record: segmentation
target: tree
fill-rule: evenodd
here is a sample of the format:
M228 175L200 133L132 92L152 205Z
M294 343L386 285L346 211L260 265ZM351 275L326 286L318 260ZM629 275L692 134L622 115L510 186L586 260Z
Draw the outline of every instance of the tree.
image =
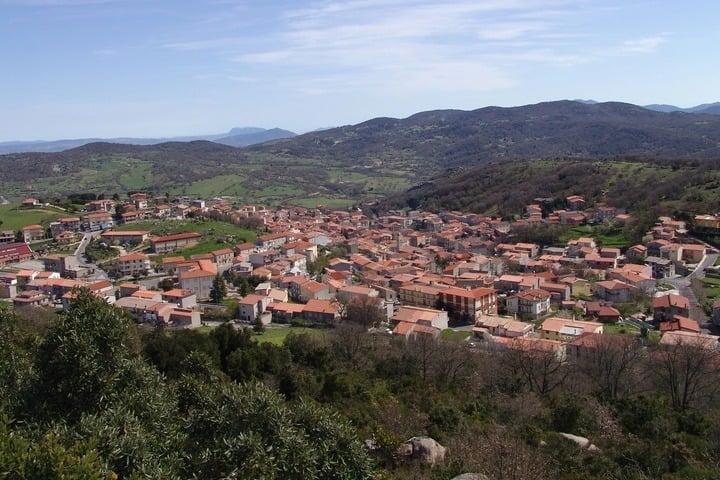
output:
M653 368L659 388L664 389L669 395L673 408L680 411L684 411L702 401L712 399L717 392L718 388L716 376L720 368L720 356L714 348L714 337L708 337L704 345L702 337L697 343L685 343L681 341L653 353L652 360Z
M341 309L343 320L352 323L363 326L367 328L379 326L386 318L385 313L382 307L383 301L378 297L361 296L352 298L347 301L342 303Z
M349 423L337 413L316 404L302 401L291 407L279 394L262 384L253 382L241 384L231 381L216 372L200 356L189 359L194 365L182 379L179 388L181 414L185 417L187 438L186 450L188 469L184 478L235 478L332 479L339 478L351 480L372 478L373 471L368 454Z
M525 384L532 391L541 395L548 394L564 383L570 372L558 352L553 350L527 344L523 339L514 339L512 347L508 349L508 366L515 371L519 372Z
M225 281L221 275L218 273L213 281L212 287L210 291L210 297L213 303L220 304L227 294L227 289Z
M51 327L39 347L35 368L38 376L34 394L29 400L34 407L30 411L36 415L78 420L83 413L91 413L102 409L104 400L112 393L125 362L138 356L140 349L139 335L136 326L125 312L109 305L102 299L95 297L88 289L81 289L68 310Z
M591 382L596 393L607 399L613 400L626 397L638 388L639 381L641 377L639 370L639 360L641 359L642 345L631 338L618 335L593 335L587 339L594 343L583 350L583 354L576 364L580 372L584 374Z

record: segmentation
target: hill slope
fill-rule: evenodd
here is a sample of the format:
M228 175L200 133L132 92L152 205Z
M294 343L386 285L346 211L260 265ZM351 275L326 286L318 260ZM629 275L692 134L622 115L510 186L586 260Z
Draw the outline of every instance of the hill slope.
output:
M207 196L214 195L231 195L263 202L327 203L344 198L352 202L370 196L381 196L402 191L448 169L518 159L569 158L608 158L631 155L653 158L684 158L705 159L720 158L720 116L682 113L662 113L623 103L586 104L567 100L512 108L489 107L471 111L447 110L418 113L406 119L378 118L355 125L320 131L240 149L209 142L172 142L148 146L134 146L97 143L55 154L17 154L0 156L0 184L5 189L0 194L17 196L85 191L109 194L133 189Z
M445 209L485 213L507 217L524 215L526 205L544 199L549 209L564 208L567 195L584 194L590 205L602 202L654 220L660 214L671 214L676 210L688 213L705 213L719 211L720 205L720 160L697 161L693 160L652 160L626 157L616 159L594 160L564 159L530 160L518 160L467 168L462 167L438 176L401 194L389 197L378 205L379 210L409 207L436 211Z

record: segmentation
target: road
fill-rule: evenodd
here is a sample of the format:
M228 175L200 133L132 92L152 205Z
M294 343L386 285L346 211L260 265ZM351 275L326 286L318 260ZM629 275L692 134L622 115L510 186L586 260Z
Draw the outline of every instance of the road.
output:
M88 269L89 273L87 280L107 280L108 276L107 273L95 264L86 262L85 257L85 251L89 243L95 238L99 236L102 232L98 231L96 232L90 232L84 233L81 241L74 253L77 259L79 266Z
M718 257L718 253L708 253L690 274L684 277L663 278L662 282L673 286L680 294L688 298L690 302L690 317L696 319L701 326L704 326L709 320L702 307L699 303L691 287L691 282L692 278L701 279L705 277L705 268L714 265Z

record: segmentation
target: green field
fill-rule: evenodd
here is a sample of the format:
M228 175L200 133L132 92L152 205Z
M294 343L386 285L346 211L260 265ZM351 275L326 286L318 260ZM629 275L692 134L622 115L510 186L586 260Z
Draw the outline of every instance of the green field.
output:
M241 185L247 178L241 175L223 175L212 178L194 182L185 188L185 194L190 195L195 195L201 198L226 195L240 197L246 195L246 189Z
M196 232L202 234L203 238L198 244L191 247L166 254L157 257L181 255L188 258L192 255L204 254L220 249L231 248L240 243L248 242L255 243L257 239L257 232L242 228L229 223L216 220L187 219L185 220L170 220L159 222L137 222L117 227L113 230L120 231L135 230L148 231L151 235L162 236L188 232Z
M452 329L446 329L441 332L441 337L443 340L454 341L461 342L459 341L464 341L471 336L471 331L460 331Z
M273 327L269 328L266 328L265 332L255 335L254 339L258 342L263 343L271 343L277 345L281 345L290 333L297 334L308 334L316 336L323 337L327 335L327 330L302 327Z
M314 208L320 205L335 209L340 209L349 207L356 203L354 200L348 199L324 197L319 196L317 197L297 198L292 200L290 204L308 208Z
M9 204L7 205L0 205L0 219L2 223L0 230L12 230L16 231L27 225L40 224L44 226L48 226L50 222L54 221L63 216L70 215L58 209L50 207L23 208L15 204Z
M621 229L610 229L607 227L598 225L598 226L585 225L585 226L576 227L571 229L569 239L576 239L582 237L592 237L603 247L610 247L621 248L629 246L629 242L623 233Z

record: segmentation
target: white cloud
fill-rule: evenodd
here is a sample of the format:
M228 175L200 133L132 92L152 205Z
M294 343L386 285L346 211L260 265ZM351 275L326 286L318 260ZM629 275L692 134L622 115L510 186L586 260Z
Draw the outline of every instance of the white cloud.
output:
M660 46L666 42L666 34L642 38L639 39L627 40L623 42L622 52L627 53L649 53L657 50Z

